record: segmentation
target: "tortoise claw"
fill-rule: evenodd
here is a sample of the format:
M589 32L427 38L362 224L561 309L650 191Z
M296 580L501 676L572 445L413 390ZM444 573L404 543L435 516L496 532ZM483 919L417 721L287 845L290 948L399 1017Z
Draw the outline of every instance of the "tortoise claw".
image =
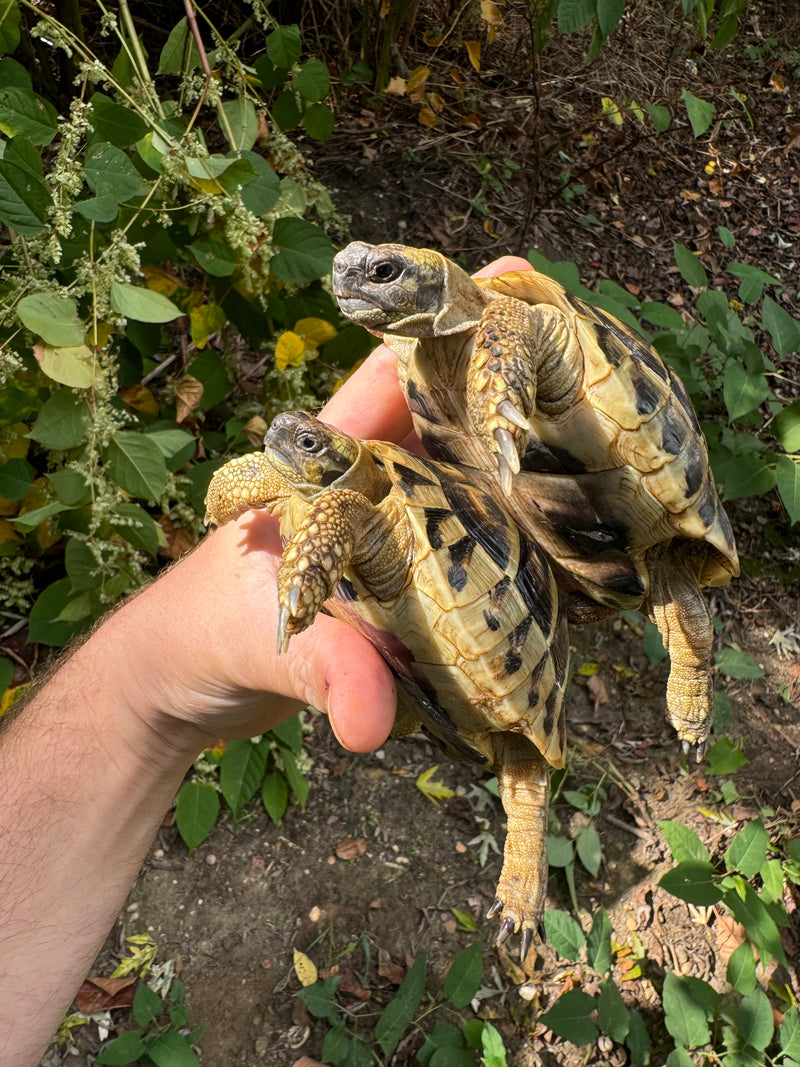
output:
M537 925L537 931L540 941L543 945L547 943L547 939L545 926L543 921L541 919Z
M530 949L533 939L533 931L529 928L525 928L522 932L520 954L521 961L525 959Z
M507 430L501 427L494 429L494 438L497 445L503 458L513 474L517 474L520 469L520 458L512 434Z
M279 655L288 649L289 637L286 632L290 616L287 606L281 606L279 613L277 631L277 650Z
M497 946L501 946L509 939L514 932L515 928L515 921L509 917L502 921L502 923L495 942Z
M497 412L510 422L526 432L530 430L530 426L529 421L515 405L509 400L503 400L497 405Z
M496 915L502 910L503 906L503 902L499 900L495 900L495 901L488 910L486 916L487 919L493 918Z

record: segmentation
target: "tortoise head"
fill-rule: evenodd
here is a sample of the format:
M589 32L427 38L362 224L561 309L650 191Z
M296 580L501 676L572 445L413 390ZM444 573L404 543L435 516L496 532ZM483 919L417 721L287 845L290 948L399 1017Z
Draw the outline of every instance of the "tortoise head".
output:
M353 467L359 457L359 445L357 441L303 411L293 411L280 414L272 421L265 438L265 454L271 466L303 494L304 490L311 495L330 485Z
M333 289L342 310L349 318L377 334L392 333L414 337L446 336L471 327L486 303L481 290L461 268L436 251L394 244L372 245L354 241L336 255L333 265Z

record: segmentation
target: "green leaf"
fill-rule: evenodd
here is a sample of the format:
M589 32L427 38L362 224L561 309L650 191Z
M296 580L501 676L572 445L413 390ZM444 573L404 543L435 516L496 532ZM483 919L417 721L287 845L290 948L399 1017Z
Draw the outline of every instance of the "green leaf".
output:
M278 250L270 265L274 275L284 281L300 285L304 285L318 279L330 271L333 257L333 247L327 235L318 227L302 219L292 217L277 219L274 227L272 241L274 247Z
M734 745L729 739L723 737L713 745L708 755L709 767L709 773L713 775L733 774L739 767L744 765L748 762L747 758L739 747Z
M477 942L461 951L450 966L444 985L444 996L458 1009L466 1007L474 997L481 985L483 974L483 943Z
M601 985L597 999L598 1017L598 1023L602 1032L618 1043L624 1042L630 1030L630 1018L628 1010L613 979L609 977Z
M249 151L254 145L258 131L258 117L253 103L248 97L241 95L235 99L222 102L220 106L227 120L227 125L223 122L219 123L223 133L233 149ZM230 135L227 127L230 126Z
M70 579L73 592L95 588L102 584L103 577L101 568L95 555L88 544L74 537L70 537L66 540L64 561L67 574Z
M771 1041L774 1031L773 1011L768 998L762 990L757 988L743 997L738 1009L736 1019L736 1026L739 1036L745 1044L760 1051L764 1050Z
M25 499L36 475L34 468L23 458L10 459L0 466L0 497L13 501L20 501Z
M800 400L796 400L782 408L774 418L768 430L789 453L800 452Z
M272 727L270 733L284 745L296 753L301 751L303 743L303 735L302 724L299 713Z
M791 1006L785 1012L778 1030L779 1044L784 1056L800 1061L800 1013L796 1006Z
M62 388L53 393L43 406L28 436L48 450L59 451L70 449L82 443L84 439L88 422L88 409L84 398L76 396L69 388Z
M2 696L12 683L14 674L15 666L12 660L5 656L0 655L0 696Z
M268 771L264 778L262 788L262 801L265 809L270 818L275 824L279 824L286 810L288 804L289 788L285 777L280 771Z
M26 530L33 529L41 523L68 509L63 503L53 502L23 513L14 517L10 520L14 525Z
M561 995L555 1003L539 1020L555 1033L577 1045L587 1045L596 1040L598 1033L597 1028L591 1018L591 1014L596 1005L593 997L581 990L573 989Z
M319 141L327 140L332 134L335 124L335 118L331 109L325 103L316 103L309 106L303 116L304 125L309 136L313 139Z
M375 1029L375 1039L387 1057L393 1053L405 1030L412 1021L421 1001L424 991L426 968L426 960L424 956L420 956L408 971L395 996L382 1012Z
M729 422L732 422L756 408L765 400L772 395L772 391L763 373L750 373L740 362L730 361L726 367L723 379L723 396L728 413Z
M144 196L149 190L150 186L142 178L127 155L119 148L106 142L93 144L87 151L84 167L87 184L98 197L107 195L113 197L117 203L125 203L135 197Z
M720 475L724 485L724 500L730 500L742 497L765 495L775 484L776 477L774 470L770 468L765 458L759 453L752 452L731 457L730 463L726 464Z
M767 905L780 901L784 891L784 882L782 866L779 859L774 858L765 862L759 872L762 882L762 887L760 895L761 900Z
M764 299L762 306L762 324L769 333L776 352L783 356L800 351L800 323L783 307L767 295Z
M56 347L46 344L36 350L37 360L43 372L53 380L76 389L87 389L99 385L102 379L102 373L96 357L90 348L85 345L69 347Z
M276 99L271 106L271 114L274 121L282 131L289 131L297 127L302 119L302 113L298 105L294 92L285 89Z
M133 496L146 500L158 501L166 488L167 476L167 467L163 456L156 443L143 434L132 431L118 430L113 434L105 455L110 474L117 485Z
M172 29L160 55L156 74L183 74L201 66L201 59L192 33L188 25L187 17L183 17Z
M723 902L738 922L742 923L751 939L758 949L762 959L766 959L769 955L774 956L782 965L787 963L777 926L767 911L765 906L749 883L744 883L744 899L734 890L727 891L723 898Z
M233 274L237 266L236 252L221 232L215 230L203 234L198 240L187 246L195 257L200 267L209 274L215 277L228 277Z
M694 1060L684 1048L676 1048L669 1054L665 1063L665 1067L695 1067Z
M614 30L617 26L625 12L626 6L626 0L597 0L596 6L596 10L599 28L604 38L607 38Z
M640 312L642 318L654 325L662 327L678 333L684 330L685 326L684 320L676 310L667 304L656 302L646 302L641 305Z
M764 285L781 285L780 279L769 274L750 264L731 262L726 267L727 272L742 279L739 288L739 299L745 303L756 303L761 297Z
M184 466L193 456L197 445L195 437L189 432L176 428L154 429L147 432L148 439L155 442L165 459L170 470L177 470Z
M79 620L66 621L59 618L71 598L71 584L68 578L62 578L48 585L38 597L30 613L28 639L29 643L39 643L55 647L63 646L83 628Z
M287 750L283 750L281 755L287 780L296 799L301 808L304 808L307 800L310 789L310 784L303 776L298 768L293 754Z
M222 757L220 765L220 785L223 796L234 814L238 815L242 809L255 794L261 784L266 769L267 757L267 749L247 739L236 739L229 742Z
M40 178L8 159L0 159L0 221L19 234L25 236L33 236L41 232L44 228L52 201L51 195Z
M724 246L730 248L735 246L736 242L735 236L730 229L721 225L716 228L721 241Z
M20 27L21 15L17 0L0 0L0 52L9 55L15 51L20 41Z
M274 66L280 68L290 68L299 60L302 48L300 30L298 25L287 25L278 27L266 37L266 51Z
M676 263L683 278L692 288L701 288L708 285L708 278L705 269L699 259L686 246L673 240L673 252Z
M662 636L657 627L648 619L644 622L643 643L643 648L652 667L657 664L667 657L668 653L664 645Z
M586 945L586 940L580 925L573 917L563 910L547 909L544 913L544 920L547 940L559 955L573 962L579 960L580 950Z
M776 482L779 493L792 523L800 522L800 463L786 455L778 455L776 462Z
M148 132L149 126L137 112L116 102L101 92L94 92L89 101L92 108L91 119L92 125L101 138L119 147L127 147L139 140Z
M702 136L710 126L715 114L715 106L711 103L698 98L685 88L681 94L687 111L695 138Z
M685 860L663 875L658 884L673 895L692 904L700 906L711 906L723 898L723 892L713 880L714 871L711 864L693 860Z
M661 821L657 823L664 836L674 860L678 863L689 861L696 861L702 863L710 863L710 855L707 849L695 832L683 824L675 821Z
M612 926L605 909L599 908L594 916L591 928L587 938L587 962L597 973L604 974L610 970L612 963L612 949L611 944Z
M176 825L190 853L194 851L213 829L219 813L220 805L219 796L215 787L211 783L190 781L184 784L178 794L176 805Z
M116 312L128 318L147 323L164 323L180 317L183 313L174 303L161 293L146 288L125 283L113 282L111 288L111 305Z
M760 871L766 859L767 850L769 846L769 837L760 819L754 819L745 825L735 837L725 852L725 860L728 867L734 869L748 879Z
M572 840L563 836L550 834L547 843L547 853L548 863L550 866L562 868L567 866L574 861L574 848Z
M656 133L663 133L670 127L672 120L672 115L669 109L663 106L649 103L645 103L645 107L653 123Z
M113 221L119 213L119 205L114 197L110 195L104 195L83 200L75 203L75 211L90 222L96 222L102 224Z
M583 865L592 876L596 877L599 871L602 860L602 848L599 836L593 824L591 823L579 831L575 839L575 846L577 854Z
M648 1067L650 1060L651 1043L646 1026L639 1012L634 1009L629 1009L629 1030L626 1042L631 1055L631 1064L635 1067Z
M103 1046L96 1058L96 1064L113 1065L120 1067L139 1061L146 1051L146 1047L143 1040L141 1030L129 1030L119 1036Z
M731 986L741 994L746 994L752 992L756 985L756 966L751 946L748 941L744 941L734 950L729 959L726 970L726 979Z
M324 100L330 89L330 79L327 66L318 59L313 58L304 62L293 78L293 84L295 88L308 103L316 103Z
M746 678L758 678L764 676L764 669L757 664L753 659L739 649L731 647L725 647L715 655L715 663L720 672L728 677L737 679Z
M133 1002L133 1012L134 1018L138 1025L144 1027L157 1020L164 1010L162 999L156 992L143 982L139 982L135 992Z
M259 216L264 216L273 209L280 199L280 180L275 172L264 158L255 153L243 153L243 158L250 162L254 169L256 175L255 179L243 187L241 191L242 200L246 208Z
M667 972L663 985L662 998L666 1027L678 1045L685 1047L700 1047L711 1039L707 1020L715 1013L721 998L708 984L699 979L686 976L680 977L671 972Z
M505 1048L502 1036L496 1028L489 1022L485 1022L481 1034L481 1040L483 1055L481 1060L483 1067L508 1067ZM450 1067L438 1060L431 1067ZM472 1063L472 1059L464 1062Z
M13 85L0 89L0 132L11 138L21 136L34 145L47 146L53 139L57 131L57 113L52 104L25 88Z
M333 1002L333 998L341 980L341 975L333 975L323 980L320 980L298 991L298 995L310 1013L316 1017L326 1019L335 1026L340 1024L339 1015Z
M159 1035L153 1043L148 1046L147 1052L149 1057L157 1067L202 1067L188 1040L175 1029L168 1029Z
M81 346L87 329L85 324L78 316L74 300L43 292L29 295L21 299L17 305L17 314L25 327L51 345L58 347Z
M130 544L155 558L162 540L159 535L161 528L155 521L140 505L130 502L116 505L110 518L112 529Z
M562 34L573 33L587 25L596 14L596 0L559 0L557 11L557 18L558 32Z

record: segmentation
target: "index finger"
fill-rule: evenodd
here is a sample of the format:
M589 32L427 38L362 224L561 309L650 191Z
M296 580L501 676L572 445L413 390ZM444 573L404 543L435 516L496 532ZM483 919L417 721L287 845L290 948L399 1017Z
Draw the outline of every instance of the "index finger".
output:
M320 418L357 437L364 439L382 439L397 442L402 441L412 430L411 415L399 384L396 355L385 345L381 343L333 395L320 413Z

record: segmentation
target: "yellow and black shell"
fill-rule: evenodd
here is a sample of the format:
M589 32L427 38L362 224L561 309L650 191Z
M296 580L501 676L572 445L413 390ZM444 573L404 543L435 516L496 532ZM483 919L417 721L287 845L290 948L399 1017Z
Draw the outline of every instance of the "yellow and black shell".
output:
M568 664L567 622L554 576L544 555L481 485L481 472L470 472L469 481L457 467L427 461L390 444L374 441L364 445L391 483L390 493L401 503L409 526L412 550L407 582L392 600L379 601L359 578L357 568L351 567L328 605L330 612L360 630L381 652L410 699L401 700L401 709L413 711L424 727L452 756L491 765L495 755L490 735L510 731L525 735L553 767L563 767L565 751L563 700ZM347 474L333 484L347 488Z

